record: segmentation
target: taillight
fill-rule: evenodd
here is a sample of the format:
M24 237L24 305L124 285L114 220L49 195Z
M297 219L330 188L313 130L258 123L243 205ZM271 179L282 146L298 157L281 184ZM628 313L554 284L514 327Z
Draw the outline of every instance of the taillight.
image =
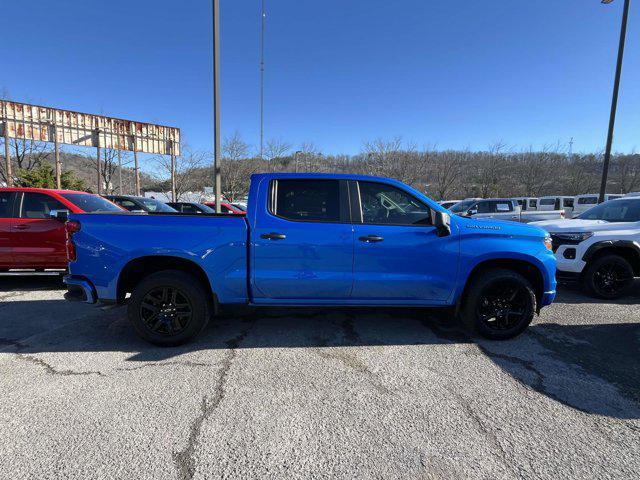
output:
M565 211L563 210L560 211L560 216L561 218L565 218Z
M80 223L76 221L68 221L65 223L66 241L66 246L67 260L70 262L75 261L77 257L76 252L75 244L73 242L72 235L80 230Z

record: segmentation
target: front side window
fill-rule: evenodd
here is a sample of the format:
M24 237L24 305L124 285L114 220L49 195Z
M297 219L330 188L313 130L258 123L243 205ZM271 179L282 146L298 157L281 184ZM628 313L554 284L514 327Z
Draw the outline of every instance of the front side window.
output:
M359 182L363 224L418 225L430 224L430 209L425 205L406 192L390 185L372 182Z
M40 219L44 219L49 218L49 215L52 210L68 210L68 208L59 201L48 195L40 193L24 193L20 215L21 218Z
M273 213L281 217L292 220L303 221L340 222L340 203L339 182L335 180L278 180L274 190L275 198L273 204Z
M532 199L530 202L531 207L533 208L537 208L537 201L536 199Z
M145 207L149 212L171 212L175 213L177 211L164 203L155 199L149 198L141 198L140 201Z
M588 210L584 213L576 218L587 220L601 220L609 222L636 222L640 221L640 198L633 200L613 200L602 203Z
M555 205L556 203L556 199L554 198L544 198L540 200L540 205L542 206L546 206Z
M137 204L132 201L127 199L116 198L112 201L129 211L140 210L142 209L137 205Z

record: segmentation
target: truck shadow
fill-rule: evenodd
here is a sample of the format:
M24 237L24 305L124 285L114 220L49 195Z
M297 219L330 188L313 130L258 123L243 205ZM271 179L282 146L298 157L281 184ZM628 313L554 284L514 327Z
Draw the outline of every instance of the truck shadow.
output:
M464 345L471 361L480 361L484 357L525 387L580 411L618 418L640 418L640 323L569 325L550 323L533 324L521 337L505 342L494 342L469 336L454 324L442 319L428 317L424 310L408 309L291 309L261 311L217 318L194 343L174 348L158 348L145 343L135 336L126 319L123 307L103 308L82 304L71 304L62 300L25 301L17 300L5 302L0 301L0 352L27 354L54 352L123 352L131 355L124 361L137 362L160 362L198 351L230 349L285 348L320 349L383 346L425 346L424 354L429 356L428 347L452 345L451 355L463 354L456 346ZM123 362L119 356L107 356L104 364ZM343 353L357 357L360 351L355 348Z

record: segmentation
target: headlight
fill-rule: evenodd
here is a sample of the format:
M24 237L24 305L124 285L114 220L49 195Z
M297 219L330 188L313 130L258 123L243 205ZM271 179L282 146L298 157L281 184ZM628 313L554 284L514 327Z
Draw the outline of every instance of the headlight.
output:
M544 239L544 243L547 249L551 251L552 251L553 247L552 246L552 240L550 236L548 234Z
M579 243L593 236L593 232L565 232L561 233L553 233L552 236L557 240L562 242Z

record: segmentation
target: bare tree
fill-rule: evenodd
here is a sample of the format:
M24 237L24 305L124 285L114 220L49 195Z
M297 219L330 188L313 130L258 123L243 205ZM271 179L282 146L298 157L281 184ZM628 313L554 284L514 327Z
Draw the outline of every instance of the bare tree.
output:
M291 148L290 144L280 139L271 139L266 142L264 150L264 156L267 160L272 161L276 159L284 157Z
M181 155L176 157L175 162L175 171L176 201L180 201L186 192L193 191L199 191L202 187L202 167L207 164L211 157L210 153L194 151L187 145L182 144L180 149ZM162 176L166 178L171 176L171 157L164 155L157 157L157 164L160 170Z
M453 194L462 174L462 164L468 159L464 152L445 151L437 155L431 155L432 159L428 162L430 166L430 172L428 179L431 185L430 190L434 192L439 200L444 200L449 198ZM429 157L427 152L425 160Z
M640 155L633 153L629 155L624 155L618 154L614 159L613 164L615 171L614 181L619 185L618 193L627 193L635 190L640 184Z
M258 166L255 161L246 161L251 147L243 140L237 131L233 135L224 139L222 147L221 171L222 183L222 192L223 196L231 201L235 201L240 197L245 195L248 189L249 178Z

